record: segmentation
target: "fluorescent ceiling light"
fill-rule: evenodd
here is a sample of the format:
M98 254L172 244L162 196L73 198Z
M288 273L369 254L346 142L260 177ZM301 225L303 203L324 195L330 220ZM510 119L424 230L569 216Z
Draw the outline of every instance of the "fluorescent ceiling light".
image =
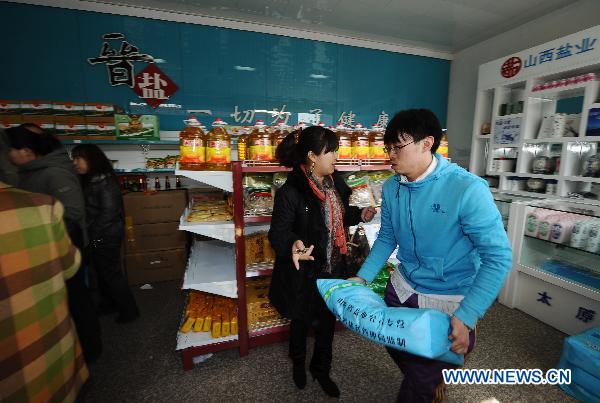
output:
M249 66L241 66L237 65L233 67L235 68L233 69L240 71L254 71L257 69Z
M329 76L324 75L320 74L311 74L310 77L316 79L325 79L329 77Z

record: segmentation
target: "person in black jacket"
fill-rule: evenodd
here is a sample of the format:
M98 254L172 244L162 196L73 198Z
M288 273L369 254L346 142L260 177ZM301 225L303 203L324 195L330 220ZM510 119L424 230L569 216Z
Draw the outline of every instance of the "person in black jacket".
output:
M117 178L110 162L98 146L85 144L76 146L72 151L73 164L77 172L81 175L86 207L87 229L90 240L87 257L97 276L101 300L99 308L100 313L107 313L118 312L116 320L119 323L131 322L139 317L139 310L122 270L121 248L124 234L124 222L121 189Z
M312 325L315 329L315 346L309 369L313 378L317 380L327 395L334 397L340 396L339 388L329 376L332 359L332 347L335 319L320 296L316 287L316 278L348 278L345 259L346 248L346 228L362 221L369 222L376 212L372 207L361 209L349 205L350 189L334 170L337 157L338 139L332 131L317 125L289 134L277 148L276 155L281 164L294 168L289 174L286 182L276 193L269 235L269 240L275 251L276 258L269 295L271 303L283 316L291 319L289 355L293 363L293 381L302 390L306 384L305 362L307 332Z

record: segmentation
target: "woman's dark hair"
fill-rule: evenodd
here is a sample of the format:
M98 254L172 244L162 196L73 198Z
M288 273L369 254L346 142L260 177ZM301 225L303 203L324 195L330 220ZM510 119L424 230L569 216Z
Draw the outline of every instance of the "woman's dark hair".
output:
M30 123L26 123L19 126L9 128L5 130L8 143L9 148L19 149L28 148L38 156L44 156L62 147L62 145L58 139L53 135L44 130L36 124Z
M320 126L312 126L305 129L299 129L288 134L278 146L276 150L276 159L283 165L287 167L293 167L294 165L305 164L309 151L317 155L337 150L339 145L337 135L332 131Z
M105 175L113 178L118 182L115 172L110 161L98 146L90 144L84 144L75 146L71 153L72 158L82 158L87 162L89 170L82 178L85 183L92 178L99 175Z
M409 109L397 113L387 125L384 137L384 143L388 145L396 143L400 140L413 140L417 142L429 136L433 136L434 142L431 150L432 154L436 152L441 140L442 134L442 130L439 121L433 112L427 109Z

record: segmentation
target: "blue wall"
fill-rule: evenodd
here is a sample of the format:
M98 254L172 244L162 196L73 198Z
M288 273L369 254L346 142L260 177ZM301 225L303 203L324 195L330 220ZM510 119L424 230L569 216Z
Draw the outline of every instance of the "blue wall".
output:
M323 109L323 121L332 125L342 112L352 110L363 125L373 125L382 109L391 116L395 111L412 107L432 108L445 128L450 61L293 38L221 28L96 13L0 2L0 48L3 54L0 78L0 99L37 99L80 102L110 102L126 107L132 102L142 102L128 86L110 87L105 65L88 65L87 58L99 56L104 33L120 32L142 52L167 61L158 65L180 88L167 102L181 104L182 110L159 113L163 130L180 130L186 109L209 109L229 123L234 123L230 115L237 104L241 110L279 108L285 104L287 110L293 112L290 122L295 124L298 112L307 113L309 109L318 108ZM237 71L235 65L255 67L256 71ZM135 63L135 74L146 67L146 63ZM323 74L327 79L310 78L311 74ZM213 118L199 117L207 124ZM268 118L261 114L254 118Z

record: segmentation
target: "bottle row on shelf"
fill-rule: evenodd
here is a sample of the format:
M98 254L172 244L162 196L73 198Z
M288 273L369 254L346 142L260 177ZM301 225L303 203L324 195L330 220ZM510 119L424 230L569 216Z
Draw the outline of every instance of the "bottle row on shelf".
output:
M192 116L185 121L187 126L180 132L180 170L230 170L232 144L232 135L224 128L227 124L218 117L213 123L213 128L207 132L196 117ZM242 160L271 162L276 161L276 150L278 145L294 130L307 127L301 122L297 127L291 127L283 123L269 127L260 119L252 128L246 127L237 130L234 134L237 145L237 159ZM371 159L385 161L387 157L384 146L384 129L375 124L370 130L359 124L352 128L340 124L334 129L339 141L338 156L339 161L350 160L367 160Z
M144 174L129 174L125 175L119 175L119 179L121 186L121 190L124 192L139 192L156 191L176 189L182 188L181 178L178 176L175 177L175 183L173 187L171 178L167 175L162 180L157 176L155 177L153 182L151 182L151 178Z

